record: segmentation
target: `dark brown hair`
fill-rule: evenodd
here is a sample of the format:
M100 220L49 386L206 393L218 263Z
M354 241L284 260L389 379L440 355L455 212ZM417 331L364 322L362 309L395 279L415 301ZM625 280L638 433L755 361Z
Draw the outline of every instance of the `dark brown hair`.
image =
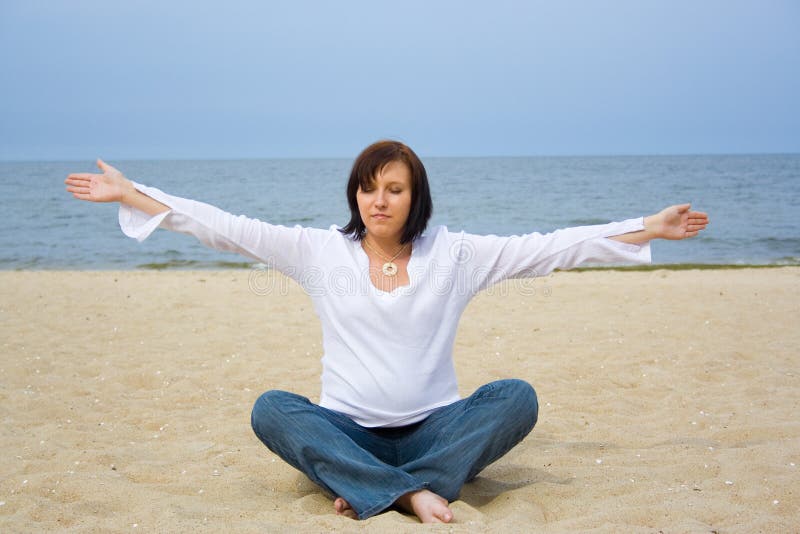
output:
M390 140L383 140L372 144L363 150L354 162L348 183L346 193L351 215L350 222L339 231L350 236L357 240L362 239L367 231L360 214L357 201L358 188L366 189L385 166L392 162L399 161L407 165L411 175L411 207L400 242L404 244L412 241L423 233L432 214L432 202L426 170L417 155L407 146L401 142Z

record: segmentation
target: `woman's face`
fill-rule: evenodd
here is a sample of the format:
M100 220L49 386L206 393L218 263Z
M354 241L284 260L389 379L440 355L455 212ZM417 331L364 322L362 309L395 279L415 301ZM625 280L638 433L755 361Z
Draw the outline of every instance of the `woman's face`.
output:
M369 235L378 240L391 242L398 245L411 209L412 189L411 171L403 161L392 161L376 174L372 182L366 189L359 188L356 195L357 202L360 214ZM393 252L386 249L387 254Z

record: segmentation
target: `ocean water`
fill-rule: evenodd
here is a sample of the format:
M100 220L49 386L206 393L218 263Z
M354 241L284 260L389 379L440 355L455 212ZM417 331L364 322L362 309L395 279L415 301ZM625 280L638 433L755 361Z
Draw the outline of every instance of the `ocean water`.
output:
M711 223L701 236L680 242L659 240L653 243L653 262L659 264L690 263L723 264L800 264L800 155L752 155L484 158L425 158L434 201L433 223L473 233L507 235L600 223L651 214L670 204L691 202L694 208L708 212ZM0 193L4 223L0 233L0 269L60 269L217 268L249 263L249 259L208 249L189 236L158 230L141 244L124 236L119 229L116 205L78 201L65 191L64 180L69 172L97 172L93 161L73 162L0 162ZM235 214L243 214L273 223L327 228L332 224L344 225L349 217L344 190L352 161L347 159L255 160L108 161L130 178L173 194L211 203Z

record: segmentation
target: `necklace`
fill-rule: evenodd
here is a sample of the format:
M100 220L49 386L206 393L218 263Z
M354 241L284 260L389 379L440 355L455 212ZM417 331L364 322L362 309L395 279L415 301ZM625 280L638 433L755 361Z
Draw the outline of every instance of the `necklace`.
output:
M365 237L363 242L369 249L381 257L385 262L382 266L382 273L387 276L393 277L398 273L398 268L394 261L394 260L401 255L406 248L407 244L404 244L396 254L390 258L386 255L369 244Z

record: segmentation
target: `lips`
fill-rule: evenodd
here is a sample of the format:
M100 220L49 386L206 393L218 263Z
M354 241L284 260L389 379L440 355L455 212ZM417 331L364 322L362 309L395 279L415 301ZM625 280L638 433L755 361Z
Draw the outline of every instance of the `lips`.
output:
M389 216L384 214L375 214L371 215L372 218L378 220L385 220L389 218Z

